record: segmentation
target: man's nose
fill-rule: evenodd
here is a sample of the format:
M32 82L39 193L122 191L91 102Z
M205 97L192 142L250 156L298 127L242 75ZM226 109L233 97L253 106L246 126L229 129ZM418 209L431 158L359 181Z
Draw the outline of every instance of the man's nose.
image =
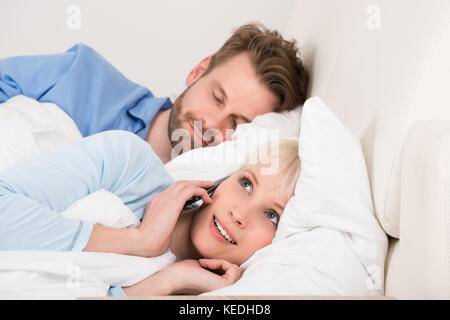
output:
M234 130L234 124L232 119L228 113L224 111L220 110L216 110L216 112L212 112L209 115L204 117L205 127L206 130L217 130L217 131L222 133L223 137L223 141L227 140L227 130Z

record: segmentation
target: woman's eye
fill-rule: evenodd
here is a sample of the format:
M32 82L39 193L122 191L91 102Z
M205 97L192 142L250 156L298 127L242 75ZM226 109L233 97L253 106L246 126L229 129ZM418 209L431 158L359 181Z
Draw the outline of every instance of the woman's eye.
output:
M250 180L245 178L241 178L240 183L241 185L247 192L251 192L252 184Z
M279 217L277 213L271 210L267 211L266 210L266 215L269 220L275 225L278 225Z

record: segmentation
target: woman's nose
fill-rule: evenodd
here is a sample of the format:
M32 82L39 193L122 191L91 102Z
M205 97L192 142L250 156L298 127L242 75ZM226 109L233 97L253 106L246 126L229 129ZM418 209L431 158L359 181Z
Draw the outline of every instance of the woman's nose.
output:
M240 228L245 229L247 226L247 221L245 217L245 214L236 210L231 210L230 212L232 221L237 224Z

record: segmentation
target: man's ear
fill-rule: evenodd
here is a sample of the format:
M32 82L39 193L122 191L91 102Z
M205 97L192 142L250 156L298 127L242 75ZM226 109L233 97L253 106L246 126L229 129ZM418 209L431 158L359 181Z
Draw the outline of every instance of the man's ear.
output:
M186 84L188 88L192 83L193 83L208 69L212 56L213 55L209 55L209 56L203 59L200 63L196 65L192 71L189 74L186 80Z

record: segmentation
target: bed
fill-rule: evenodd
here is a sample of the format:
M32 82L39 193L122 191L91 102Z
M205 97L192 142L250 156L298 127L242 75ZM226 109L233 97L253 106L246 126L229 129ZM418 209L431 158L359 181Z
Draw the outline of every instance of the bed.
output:
M252 123L240 125L231 140L214 147L198 149L185 153L166 164L166 169L175 180L216 180L235 171L258 146L275 139L298 139L302 166L294 197L288 202L272 244L258 251L240 267L244 270L242 277L233 285L202 294L208 296L292 296L383 296L384 264L387 251L387 238L374 216L367 171L360 143L319 97L311 97L302 108L282 113L271 113L257 117ZM110 286L129 286L175 262L175 257L169 251L155 259L103 253L23 251L2 251L0 255L0 296L7 298L80 298L105 296ZM42 103L24 96L16 96L0 106L0 120L3 128L17 127L22 134L10 137L7 144L3 145L2 168L6 169L10 165L36 157L66 144L82 139L73 121L54 104ZM118 197L105 190L99 190L79 200L60 213L66 217L116 227L136 227L140 222Z
M328 119L347 141L346 149L357 166L353 186L343 190L364 190L346 202L349 206L345 212L372 212L383 232L375 231L362 237L382 249L372 256L360 258L354 250L342 251L330 260L325 269L341 281L328 281L315 278L304 272L304 261L293 259L298 272L295 280L283 279L289 286L279 285L275 282L256 292L269 296L393 296L399 298L450 298L449 281L448 213L449 147L450 94L446 86L450 81L450 65L446 59L450 54L450 5L446 0L420 1L381 1L370 2L351 0L343 4L328 0L312 1L298 0L291 14L286 35L297 39L306 65L312 76L309 94L312 99L293 115L263 117L255 120L255 127L273 126L273 122L290 123L279 128L290 130L284 134L302 137L303 123L322 123L313 120ZM300 222L301 232L293 232L292 228L299 227L298 221L287 219L272 247L255 255L245 267L249 270L241 283L206 295L213 296L243 296L256 291L247 290L260 280L258 269L264 274L264 268L277 267L286 272L293 265L283 266L274 258L273 262L268 257L286 256L283 239L293 239L312 230L319 230L318 223L326 230L326 221L309 218ZM353 262L358 280L346 281L346 272L337 267L344 256ZM181 158L166 167L176 179L190 175L183 170L187 158ZM76 132L51 135L58 145L78 138ZM206 178L212 178L231 169L223 166L223 172L197 169ZM6 166L40 151L17 153ZM67 281L78 269L63 270ZM243 135L252 131L251 125L240 129ZM329 123L325 121L324 132L331 133ZM221 148L235 149L236 145L224 144ZM42 148L51 148L42 139ZM323 113L311 112L304 118L307 109ZM312 148L309 154L318 156ZM296 209L294 201L289 205ZM346 192L342 196L353 195Z

